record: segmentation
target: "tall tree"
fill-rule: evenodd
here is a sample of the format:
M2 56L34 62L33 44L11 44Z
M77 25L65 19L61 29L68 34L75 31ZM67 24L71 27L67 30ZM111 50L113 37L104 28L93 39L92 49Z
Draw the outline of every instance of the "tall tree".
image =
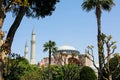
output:
M100 45L103 44L100 37L101 35L101 14L102 10L109 11L110 11L113 5L114 5L114 1L112 0L84 0L83 4L82 5L83 10L86 10L88 12L94 9L95 9L95 13L97 20L98 33L97 38L98 44L97 42L98 46L98 51L99 65L100 69L102 69L103 65L102 65L104 60L103 60L102 56L103 58L103 51L102 53L103 48L104 47ZM101 80L102 75L99 75L102 73L98 72L99 76L99 80Z
M55 5L58 1L59 3L59 0L0 0L0 80L2 80L2 71L4 66L3 66L5 62L5 55L6 55L10 52L11 48L15 33L16 33L17 29L18 29L21 22L24 16L35 18L39 19L40 18L42 17L43 19L45 16L49 16L53 14L52 13L55 9L56 8ZM7 12L11 12L15 15L15 19L12 25L10 25L10 29L9 29L6 39L4 44L2 40L2 39L4 35L4 33L2 31L3 23L6 17L7 17L6 14Z
M43 51L45 52L48 51L49 53L49 66L48 64L49 68L49 80L51 80L50 74L50 70L51 60L51 53L53 53L57 50L56 43L53 41L49 40L49 42L47 42L43 45L44 49Z

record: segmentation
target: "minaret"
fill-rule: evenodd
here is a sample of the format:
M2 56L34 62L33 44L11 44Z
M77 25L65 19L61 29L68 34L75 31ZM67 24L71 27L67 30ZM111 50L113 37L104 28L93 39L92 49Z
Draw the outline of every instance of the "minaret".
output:
M35 64L35 57L36 45L36 35L33 29L32 33L31 44L31 53L30 60L30 64Z
M28 59L28 45L26 41L24 53L24 58Z

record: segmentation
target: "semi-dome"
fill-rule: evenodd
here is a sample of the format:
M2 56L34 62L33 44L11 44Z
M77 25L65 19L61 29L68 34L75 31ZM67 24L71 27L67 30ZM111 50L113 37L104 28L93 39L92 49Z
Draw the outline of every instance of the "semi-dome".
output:
M59 47L58 50L76 50L74 47L66 45Z

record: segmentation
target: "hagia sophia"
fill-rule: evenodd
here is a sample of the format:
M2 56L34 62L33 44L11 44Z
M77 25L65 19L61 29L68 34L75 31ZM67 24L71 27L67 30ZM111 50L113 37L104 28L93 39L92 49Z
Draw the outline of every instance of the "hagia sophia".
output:
M80 52L78 50L71 46L66 45L62 45L64 46L59 47L56 52L52 55L51 64L59 65L63 65L68 64L72 62L79 65L84 66L82 65L89 66L91 65L91 61L85 56L89 56L86 54L80 54ZM40 66L47 66L48 64L49 58L47 57L43 58L38 64Z
M53 54L50 56L52 56L51 61L51 65L54 65L52 64L57 65L63 65L68 64L72 62L80 66L91 66L91 61L87 58L89 57L90 59L90 56L89 55L85 53L86 54L80 54L80 52L72 46L66 45L62 45L64 46L58 47L57 51ZM30 64L35 64L35 59L36 45L36 35L33 29L31 39L31 47L30 60ZM49 58L48 57L44 57L43 59L38 62L38 66L43 67L48 66L49 60ZM28 59L28 46L26 42L25 47L24 54L24 58Z

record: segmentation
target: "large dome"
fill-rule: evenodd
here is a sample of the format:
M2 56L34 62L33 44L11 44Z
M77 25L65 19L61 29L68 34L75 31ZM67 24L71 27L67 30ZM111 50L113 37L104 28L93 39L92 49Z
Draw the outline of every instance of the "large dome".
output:
M66 45L59 47L58 50L76 50L74 47Z
M56 52L57 54L60 53L65 53L70 54L74 53L79 54L79 51L73 47L72 46L64 45L60 47L59 47Z

